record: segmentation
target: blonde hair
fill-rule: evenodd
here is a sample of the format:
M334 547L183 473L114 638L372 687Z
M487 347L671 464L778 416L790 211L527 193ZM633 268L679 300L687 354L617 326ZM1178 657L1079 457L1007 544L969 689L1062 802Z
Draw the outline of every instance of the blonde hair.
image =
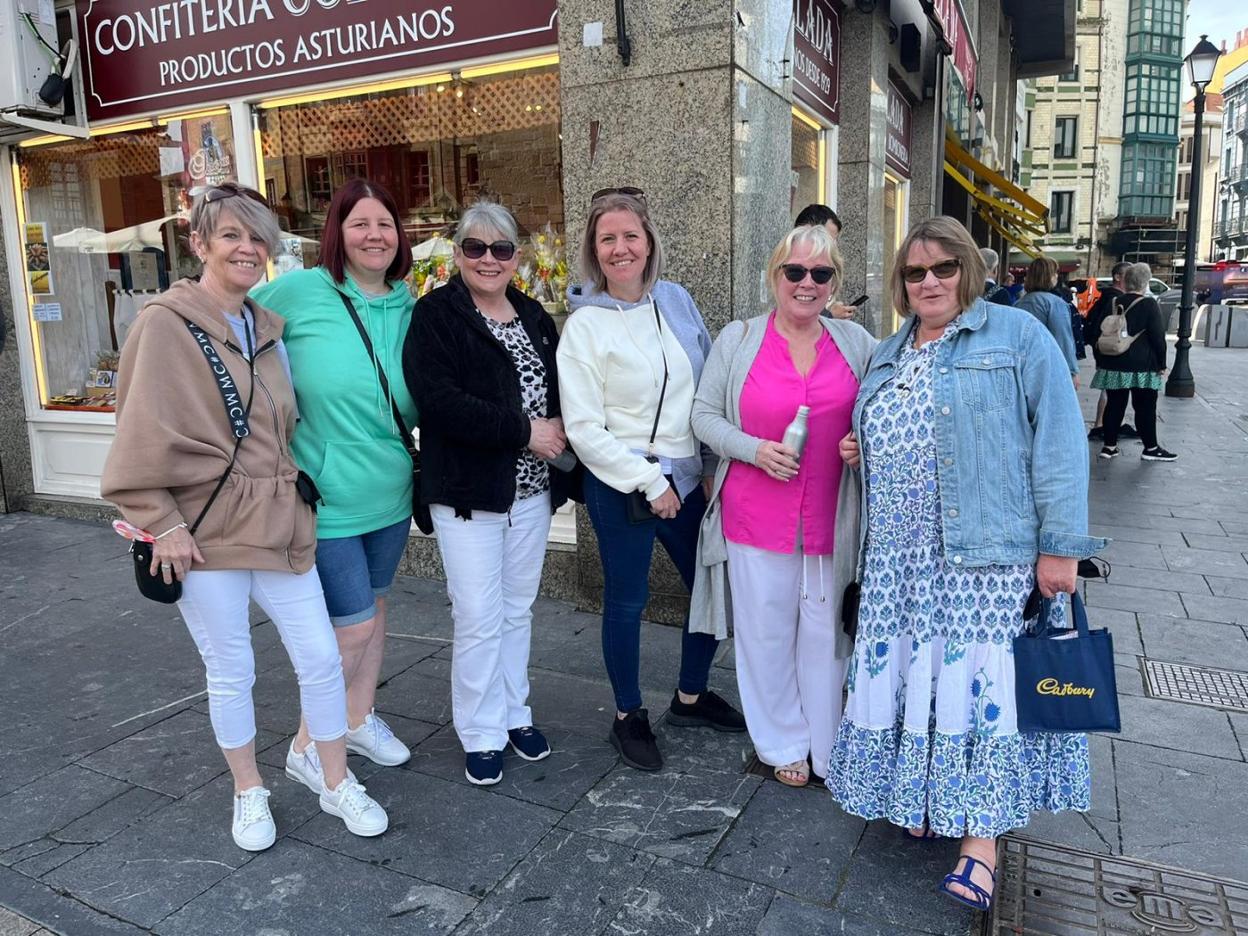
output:
M253 189L232 182L206 190L196 197L190 213L189 226L191 231L198 234L206 242L214 236L219 226L221 213L225 211L233 213L243 227L264 242L271 258L280 251L281 230L275 216L268 206L265 198ZM229 193L226 197L207 198L219 190Z
M836 240L823 225L812 226L804 225L793 228L777 245L770 256L766 271L767 283L774 299L778 299L775 291L781 268L799 245L813 247L812 258L826 258L828 266L834 270L834 276L830 283L832 297L838 294L843 278L843 261L839 253Z
M960 312L966 310L981 296L986 278L986 268L978 248L965 227L953 217L939 216L920 221L912 227L898 249L889 281L890 298L898 313L908 317L911 313L906 285L902 273L911 249L916 244L922 242L938 244L960 263L960 278L957 295Z
M607 281L596 255L596 231L598 223L602 216L613 211L626 210L637 216L648 239L650 252L643 270L642 285L643 295L649 293L662 275L665 263L663 247L657 230L650 217L646 203L643 198L621 192L614 192L602 196L592 202L579 254L579 264L582 277L598 294L607 290Z

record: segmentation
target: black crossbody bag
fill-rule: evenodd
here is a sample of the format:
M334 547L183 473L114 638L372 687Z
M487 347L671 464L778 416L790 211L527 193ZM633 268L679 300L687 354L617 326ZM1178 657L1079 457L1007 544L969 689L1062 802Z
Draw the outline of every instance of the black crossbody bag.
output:
M184 322L197 342L213 374L214 383L220 392L232 433L236 440L228 465L207 501L187 531L193 537L221 492L235 465L242 439L250 434L249 416L254 396L255 382L255 354L251 331L244 318L250 381L249 395L245 406L240 406L240 397L237 386L209 338L200 327L189 321ZM180 600L182 593L182 582L176 578L167 584L160 570L154 575L150 571L153 558L153 544L134 540L130 546L137 586L142 596L159 603L173 604Z
M398 407L390 393L389 382L378 360L371 340L349 297L340 292L338 294L357 330L378 376L382 391L391 404L392 417L400 432L402 440L412 464L412 517L419 530L426 535L433 535L434 529L429 507L421 502L421 459L419 450L414 443L412 435L404 421Z
M665 351L662 345L662 332L661 319L657 302L652 300L656 319L656 328L658 332L660 350L663 357L664 373L660 396L645 457L646 462L658 463L659 459L653 454L653 449L670 374ZM653 520L656 516L652 510L644 491L631 491L626 496L626 510L628 522L637 524Z

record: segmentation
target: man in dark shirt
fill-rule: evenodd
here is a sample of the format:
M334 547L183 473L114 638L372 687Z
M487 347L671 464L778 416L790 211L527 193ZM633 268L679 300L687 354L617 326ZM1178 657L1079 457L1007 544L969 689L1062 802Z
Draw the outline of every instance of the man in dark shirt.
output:
M824 226L835 240L839 239L842 228L842 223L835 211L826 205L813 203L804 207L795 220L795 227L812 226ZM857 307L830 300L824 313L838 319L850 319L859 311Z

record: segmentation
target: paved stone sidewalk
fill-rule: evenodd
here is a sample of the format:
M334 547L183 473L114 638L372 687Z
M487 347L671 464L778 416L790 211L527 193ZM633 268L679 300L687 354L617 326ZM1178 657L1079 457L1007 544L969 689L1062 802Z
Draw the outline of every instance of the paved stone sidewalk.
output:
M298 703L296 687L275 629L256 615L258 744L280 836L274 848L255 857L234 847L228 831L230 783L209 727L200 664L175 611L140 601L132 590L122 541L98 526L15 513L0 518L0 817L0 906L0 935L125 933L192 934L614 934L738 936L800 932L901 936L977 933L983 922L935 894L934 884L953 861L954 844L907 844L890 826L847 818L821 789L794 791L745 772L747 738L657 725L668 766L653 776L622 767L605 741L613 704L601 665L597 617L545 599L538 603L532 653L532 706L557 753L536 765L508 756L504 783L486 790L469 786L449 718L449 610L441 583L401 578L393 597L386 666L377 705L415 752L408 766L379 770L355 757L351 766L391 814L391 831L373 841L351 837L280 771ZM1095 528L1113 537L1111 582L1086 587L1093 624L1113 628L1118 656L1124 732L1094 739L1094 807L1090 815L1039 816L1021 835L1097 853L1145 859L1217 877L1248 879L1248 715L1145 697L1139 657L1248 671L1248 353L1195 350L1199 396L1195 401L1162 401L1162 443L1184 455L1174 465L1140 463L1131 442L1114 462L1095 462L1092 509ZM678 666L680 634L670 627L644 626L642 682L652 714L665 711ZM714 686L735 700L731 653L723 653L713 673Z

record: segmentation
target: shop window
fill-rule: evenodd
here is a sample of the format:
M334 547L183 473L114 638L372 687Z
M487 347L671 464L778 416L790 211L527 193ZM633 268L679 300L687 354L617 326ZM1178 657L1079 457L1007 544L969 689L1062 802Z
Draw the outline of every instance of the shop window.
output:
M534 271L540 265L531 261L538 235L549 231L561 240L564 224L561 174L559 73L557 67L541 67L496 74L444 84L414 86L297 103L269 108L260 105L263 175L275 178L278 202L288 206L290 231L317 242L322 237L326 211L334 186L352 175L362 175L385 186L395 197L405 229L416 246L435 235L448 236L465 207L482 195L498 201L514 213L522 236L522 270ZM316 250L304 251L304 262L312 263Z
M1060 234L1069 234L1072 230L1073 191L1053 191L1050 196L1050 227L1051 233Z
M826 169L821 159L821 130L806 116L795 111L791 119L791 161L790 216L794 217L807 205L821 202L821 180Z
M1053 154L1055 158L1075 158L1077 151L1077 117L1057 117L1055 125Z
M190 248L186 215L194 196L203 188L237 178L230 117L223 108L220 113L161 123L160 127L15 149L20 189L18 193L27 295L30 300L36 374L42 406L49 409L112 411L116 359L141 304L177 279L198 273L199 264Z

